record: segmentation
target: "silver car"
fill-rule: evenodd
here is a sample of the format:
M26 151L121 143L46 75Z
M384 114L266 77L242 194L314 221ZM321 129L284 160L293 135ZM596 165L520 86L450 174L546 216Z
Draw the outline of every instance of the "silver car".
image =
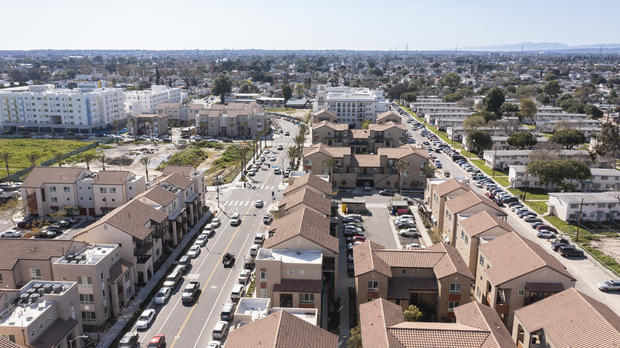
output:
M609 280L602 282L597 283L597 287L602 291L620 291L620 279L617 279L613 280Z

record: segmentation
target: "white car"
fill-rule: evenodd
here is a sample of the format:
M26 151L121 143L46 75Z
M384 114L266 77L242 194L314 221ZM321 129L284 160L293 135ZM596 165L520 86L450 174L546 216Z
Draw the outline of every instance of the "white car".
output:
M250 256L256 256L260 247L259 245L255 244L253 245L252 245L249 252L250 254Z
M23 232L22 231L14 230L10 230L3 232L0 236L7 238L18 238L22 236L23 234Z
M144 311L143 311L141 315L139 317L136 324L136 329L141 330L146 330L152 322L154 318L156 313L154 309L148 309Z
M222 224L221 223L220 219L216 217L211 220L211 223L215 229L216 228L218 227Z
M241 297L245 295L245 286L241 284L235 284L232 289L231 295L231 299L234 300L240 299Z
M243 284L245 285L249 281L251 274L250 270L246 269L243 269L240 273L238 279L239 284Z
M171 293L171 289L168 287L164 287L159 290L155 296L154 301L157 305L158 304L162 305L166 303L169 298Z
M208 342L207 348L221 348L221 343L218 341L213 340Z
M205 234L200 234L196 239L194 244L201 245L199 246L203 247L207 244L208 238L208 236L205 232Z
M212 333L212 338L215 339L220 339L224 338L227 334L228 330L228 322L224 321L218 321L216 324Z
M262 200L256 200L255 205L256 208L263 208L264 206L264 201Z
M283 150L283 145L281 144L280 143L277 147L278 150Z
M192 258L197 258L201 251L200 246L198 245L192 245L187 254L189 256Z
M232 226L236 226L240 225L241 222L240 215L239 213L235 213L231 216L230 221L230 225Z
M400 235L404 237L418 237L419 235L418 231L414 228L407 228L400 231Z

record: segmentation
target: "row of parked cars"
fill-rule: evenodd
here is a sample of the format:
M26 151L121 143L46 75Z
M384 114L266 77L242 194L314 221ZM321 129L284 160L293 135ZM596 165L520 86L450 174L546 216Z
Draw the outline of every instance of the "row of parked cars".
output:
M354 277L354 265L353 250L354 246L362 243L366 240L365 233L365 228L362 215L357 214L348 214L343 216L341 220L343 224L343 232L347 242L346 249L347 273L350 277Z
M37 238L55 238L63 234L65 230L75 225L80 221L78 218L70 217L57 221L50 217L46 217L38 219L28 216L17 224L18 229L11 229L1 233L0 236L7 238L20 238L29 231L19 229L30 229L36 226L42 226L33 237Z

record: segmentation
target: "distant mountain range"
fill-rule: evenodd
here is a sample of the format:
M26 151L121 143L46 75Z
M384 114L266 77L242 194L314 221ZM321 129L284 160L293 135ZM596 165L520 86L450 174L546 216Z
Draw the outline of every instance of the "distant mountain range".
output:
M459 48L459 50L468 51L546 51L569 50L589 50L610 49L615 50L620 49L620 44L602 44L580 45L568 45L563 43L551 42L542 42L538 43L528 42L521 43L475 47L469 47Z

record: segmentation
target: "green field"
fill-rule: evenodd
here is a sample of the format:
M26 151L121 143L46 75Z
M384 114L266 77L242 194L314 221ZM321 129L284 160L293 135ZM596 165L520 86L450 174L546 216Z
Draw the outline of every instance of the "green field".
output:
M167 161L162 163L158 166L157 170L162 170L168 165L190 165L197 168L200 163L207 159L208 155L205 151L198 147L194 146L190 146L176 153Z
M540 201L526 201L525 204L527 205L538 214L542 215L546 214L548 210L548 206L546 202Z
M547 192L547 191L540 189L535 188L533 189L524 188L520 189L514 188L509 188L508 190L514 195L518 197L519 197L523 194L526 193L526 200L532 199L533 200L548 200L549 196Z
M9 171L12 173L31 166L31 163L28 158L28 154L36 153L40 156L36 162L36 164L52 159L55 152L62 154L72 151L92 143L92 141L63 140L59 139L28 139L0 139L0 153L8 152L10 154L9 163ZM0 162L0 176L6 176L5 162Z

